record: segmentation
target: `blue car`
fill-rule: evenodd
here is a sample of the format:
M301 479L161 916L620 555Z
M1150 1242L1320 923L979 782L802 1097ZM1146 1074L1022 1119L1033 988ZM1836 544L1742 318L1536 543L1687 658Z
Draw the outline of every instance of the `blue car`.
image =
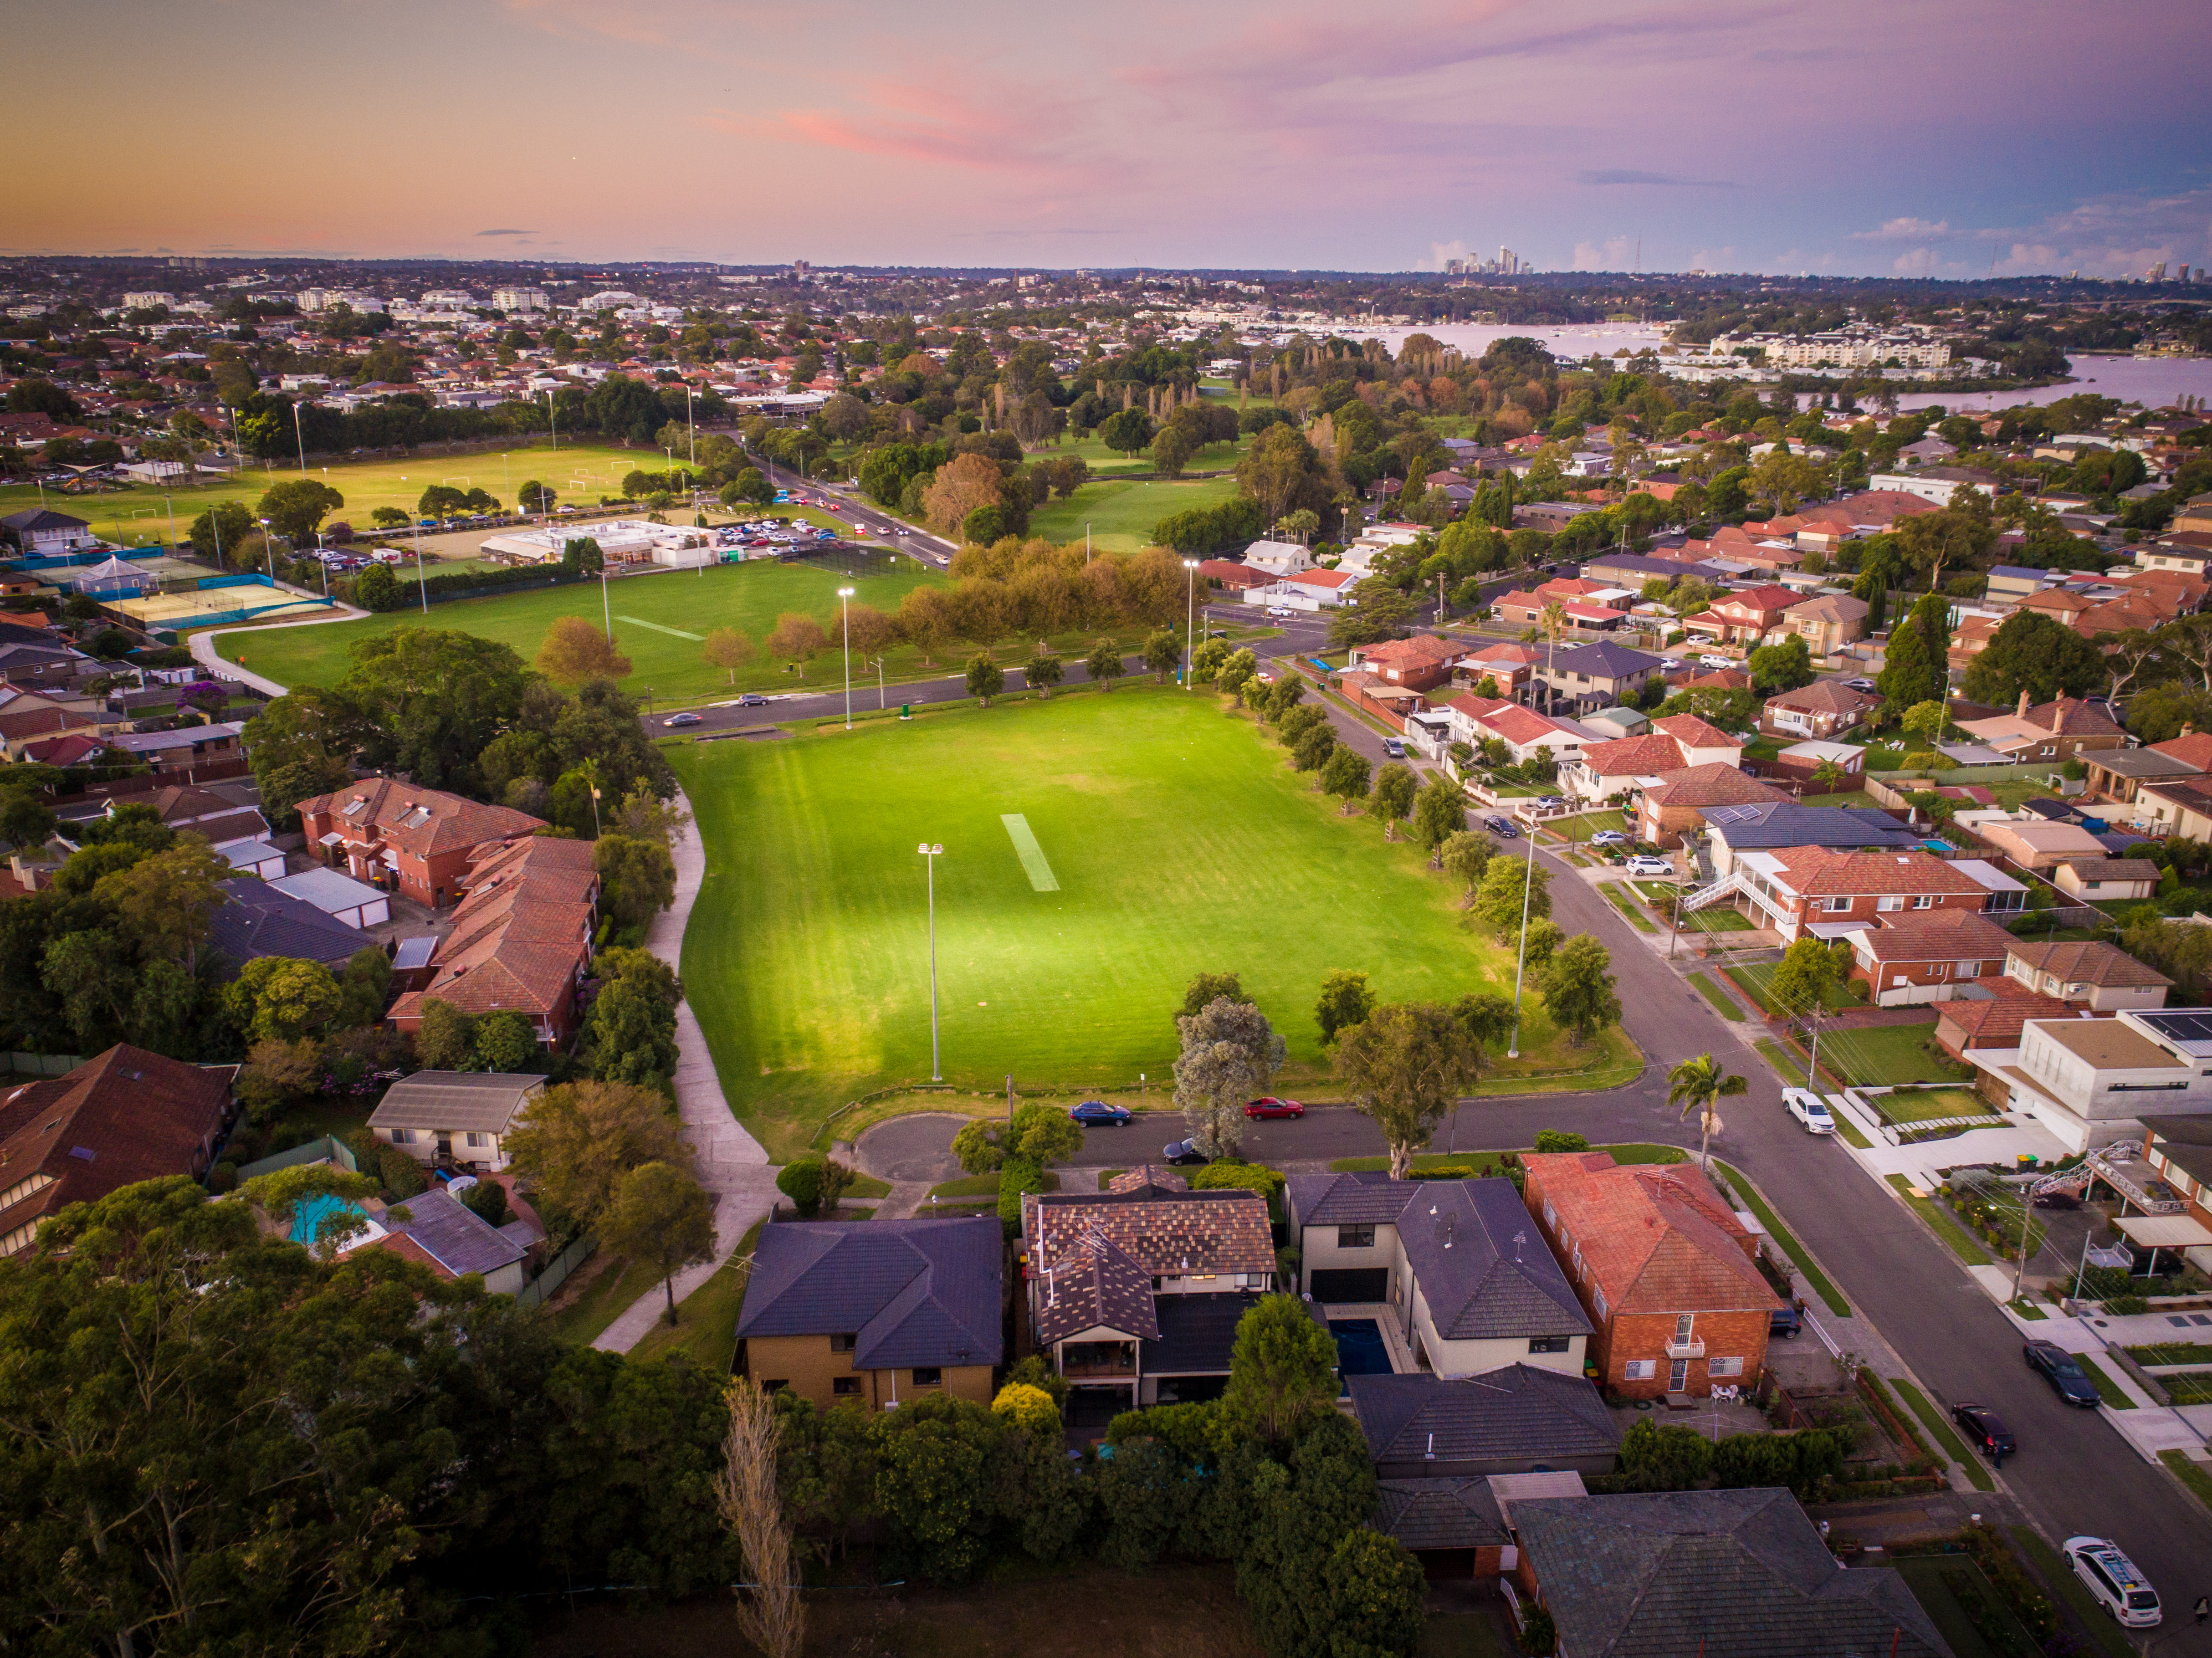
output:
M1125 1108L1103 1101L1092 1100L1081 1102L1069 1110L1071 1120L1085 1127L1127 1126L1133 1119L1133 1114Z

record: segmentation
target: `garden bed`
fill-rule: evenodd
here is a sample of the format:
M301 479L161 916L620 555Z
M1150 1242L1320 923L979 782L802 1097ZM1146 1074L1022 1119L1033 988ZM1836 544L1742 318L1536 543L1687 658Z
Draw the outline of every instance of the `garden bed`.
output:
M1960 1117L2001 1115L1972 1089L1954 1087L1923 1088L1901 1087L1886 1094L1869 1095L1868 1102L1887 1121L1896 1126Z

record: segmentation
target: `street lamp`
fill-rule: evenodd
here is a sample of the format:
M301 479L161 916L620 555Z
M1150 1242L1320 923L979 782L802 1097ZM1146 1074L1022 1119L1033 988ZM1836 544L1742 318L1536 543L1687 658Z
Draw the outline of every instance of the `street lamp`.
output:
M1183 681L1187 690L1192 688L1194 666L1194 574L1199 561L1186 558L1182 561L1187 573L1187 634Z
M842 587L836 592L840 598L842 624L845 690L845 728L848 731L852 728L851 715L849 616L849 599L856 590L851 587Z
M268 564L268 573L270 582L274 586L273 557L273 542L270 536L270 519L264 516L257 520L264 531L264 556Z
M298 450L298 457L301 477L305 478L307 475L304 459L304 440L301 425L301 405L295 399L292 406L295 425L295 441Z
M943 854L942 844L923 842L917 847L918 854L924 856L927 871L932 1020L933 1063L932 1082L942 1082L939 1035L939 1000L933 899L933 867L935 857Z
M879 656L871 659L864 658L864 668L872 665L878 670L879 679L879 711L887 710L887 696L884 677L885 665L885 658Z

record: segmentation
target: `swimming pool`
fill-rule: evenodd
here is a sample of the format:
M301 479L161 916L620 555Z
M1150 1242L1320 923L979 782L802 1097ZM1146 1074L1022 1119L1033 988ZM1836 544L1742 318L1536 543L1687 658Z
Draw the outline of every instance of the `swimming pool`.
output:
M293 1241L311 1245L316 1242L321 1224L325 1217L335 1215L360 1216L362 1212L344 1200L327 1193L319 1193L305 1199L298 1206L289 1236Z
M1376 1321L1370 1319L1330 1321L1328 1327L1336 1341L1340 1370L1342 1376L1392 1374L1393 1369L1388 1349Z

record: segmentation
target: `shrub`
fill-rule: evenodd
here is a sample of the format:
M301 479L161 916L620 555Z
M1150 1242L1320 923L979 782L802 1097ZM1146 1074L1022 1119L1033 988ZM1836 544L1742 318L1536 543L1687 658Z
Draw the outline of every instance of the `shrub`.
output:
M2048 1643L2059 1629L2054 1607L2021 1567L1994 1527L1985 1525L1967 1526L1960 1534L1968 1552L2031 1635L2039 1643Z
M219 1162L210 1169L206 1182L207 1190L212 1194L222 1195L234 1190L238 1185L238 1165L226 1162Z
M1041 1355L1032 1353L1019 1360L1007 1371L1006 1382L1009 1387L1018 1384L1036 1388L1045 1393L1057 1408L1064 1405L1070 1384L1054 1370Z
M1543 1130L1536 1134L1534 1150L1537 1152L1545 1154L1580 1152L1589 1151L1590 1143L1584 1135L1562 1131Z
M1547 1609L1539 1605L1526 1607L1523 1625L1518 1638L1521 1651L1535 1658L1544 1658L1555 1651L1557 1637L1554 1620Z
M480 1181L464 1193L461 1200L465 1207L493 1227L503 1225L509 1218L509 1204L505 1187L496 1181Z
M374 1169L382 1183L386 1199L401 1200L422 1193L428 1187L428 1177L422 1164L410 1156L389 1145L380 1145Z
M2106 1298L2102 1305L2108 1315L2123 1316L2143 1315L2150 1310L2149 1302L2142 1296L2130 1294Z
M1435 1165L1426 1169L1416 1169L1412 1171L1413 1178L1419 1180L1462 1180L1474 1178L1477 1172L1474 1165L1456 1163Z
M803 1159L788 1164L776 1175L776 1186L790 1200L801 1218L813 1218L820 1205L823 1163L821 1159Z
M1046 1190L1043 1171L1040 1164L1031 1159L1017 1156L1008 1157L1000 1168L998 1213L1008 1238L1018 1234L1021 1223L1021 1197L1025 1193Z

